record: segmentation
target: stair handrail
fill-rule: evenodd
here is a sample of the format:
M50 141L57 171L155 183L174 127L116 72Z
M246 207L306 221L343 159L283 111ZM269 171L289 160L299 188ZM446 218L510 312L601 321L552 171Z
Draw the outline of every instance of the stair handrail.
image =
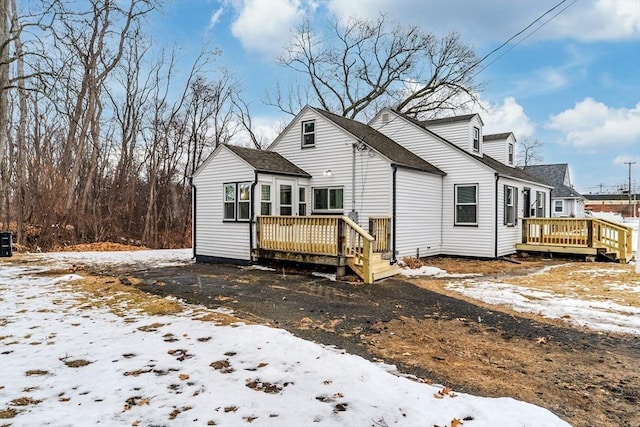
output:
M593 239L606 248L606 250L616 254L617 259L625 262L629 262L632 256L632 228L628 226L608 220L600 218L593 218ZM609 229L617 232L617 239L609 238L604 238L604 234Z
M354 266L361 263L363 281L367 284L373 283L373 272L371 264L373 253L373 243L375 239L366 231L350 218L346 216L341 217L344 227L342 234L343 238L340 246L342 254L349 257L348 261Z

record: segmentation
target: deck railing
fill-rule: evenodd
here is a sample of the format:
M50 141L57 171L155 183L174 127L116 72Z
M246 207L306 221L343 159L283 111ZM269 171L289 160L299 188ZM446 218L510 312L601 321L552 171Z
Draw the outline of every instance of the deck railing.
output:
M375 239L373 243L373 252L389 252L391 249L391 217L369 217L369 234Z
M373 277L371 263L375 239L356 223L346 216L258 216L257 221L257 245L260 249L316 255L343 256L347 258L347 262L354 270L359 269L365 283L373 283Z
M565 246L602 249L607 253L615 254L616 258L627 263L632 257L632 233L631 228L609 221L593 218L526 218L523 222L523 243L535 245Z

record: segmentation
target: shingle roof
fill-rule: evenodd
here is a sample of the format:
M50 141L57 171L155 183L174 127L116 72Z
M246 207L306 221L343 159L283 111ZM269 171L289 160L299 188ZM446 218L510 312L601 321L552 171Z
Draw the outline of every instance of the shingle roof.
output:
M420 127L430 134L443 141L453 148L472 159L484 164L495 171L505 176L521 179L532 182L544 184L541 180L527 173L521 169L508 166L501 162L489 156L485 155L481 157L474 155L430 130L423 124L423 122L402 114L395 112L410 122ZM461 118L466 116L457 116Z
M363 142L371 147L390 160L394 164L430 173L441 175L446 175L446 173L405 148L375 129L370 126L329 112L318 108L313 109Z
M486 142L502 140L506 140L509 136L510 135L512 135L512 132L508 132L504 133L499 133L495 134L483 135L483 141Z
M626 202L630 199L628 194L586 194L582 196L591 201L622 201ZM640 193L633 194L632 192L631 197L632 200L640 200Z
M572 188L565 185L564 181L568 168L568 164L565 163L561 164L535 165L529 165L524 167L525 171L535 176L544 182L554 187L552 195L555 197L571 197L580 198L583 196Z
M467 121L474 117L477 114L473 113L473 114L462 115L436 119L417 121L423 126L428 126L442 124L452 123L460 121Z
M306 177L312 176L276 152L243 147L227 144L225 146L248 163L258 171L266 173L273 173L291 175Z

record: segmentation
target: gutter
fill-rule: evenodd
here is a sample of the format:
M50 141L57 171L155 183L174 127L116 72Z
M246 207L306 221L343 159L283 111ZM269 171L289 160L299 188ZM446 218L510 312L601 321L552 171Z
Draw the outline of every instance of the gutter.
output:
M250 207L249 233L249 235L250 262L254 262L253 258L252 251L254 245L253 238L253 225L255 222L254 217L255 219L255 188L258 182L258 171L254 169L254 181L251 185L251 192L250 196L251 200Z
M499 224L498 215L499 203L498 205L499 174L495 171L495 198L494 196L495 204L495 217L494 240L494 258L498 259L498 232Z
M396 216L397 212L397 199L396 195L397 181L396 174L397 176L397 165L392 165L393 172L392 173L392 249L391 264L397 264L396 253L396 228L397 220Z
M192 190L192 240L193 258L196 259L196 202L197 198L196 197L196 188L193 182L193 175L189 179L189 184Z

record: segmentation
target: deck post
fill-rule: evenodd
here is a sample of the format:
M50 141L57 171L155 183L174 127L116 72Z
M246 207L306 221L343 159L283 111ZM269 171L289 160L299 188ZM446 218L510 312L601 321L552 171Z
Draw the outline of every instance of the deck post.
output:
M594 234L594 224L593 220L587 219L584 221L586 222L587 230L587 247L593 247L594 239L593 240Z

